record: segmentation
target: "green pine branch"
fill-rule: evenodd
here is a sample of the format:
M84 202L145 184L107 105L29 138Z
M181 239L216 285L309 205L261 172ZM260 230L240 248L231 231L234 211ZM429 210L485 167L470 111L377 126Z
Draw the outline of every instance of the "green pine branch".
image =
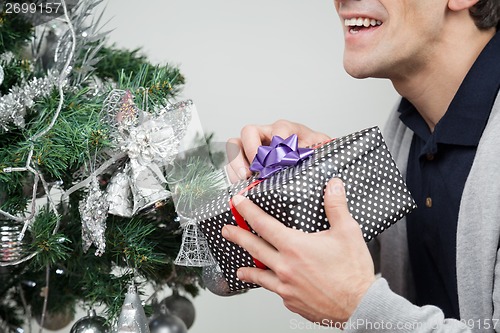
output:
M10 51L16 54L20 53L22 48L28 45L28 41L32 38L34 31L32 24L22 18L22 16L18 14L14 14L6 13L5 8L5 2L0 15L0 54Z
M70 246L70 241L62 232L54 232L58 219L54 213L44 208L37 214L31 228L31 235L33 239L30 245L30 251L39 253L30 261L31 267L35 270L43 270L45 267L54 265L60 262L63 262L69 258L72 250Z
M127 72L124 70L121 71L118 78L118 88L131 91L136 96L136 104L145 110L154 111L167 105L170 99L176 97L179 92L184 80L178 69L169 65L161 66L156 66L149 64L143 64L134 71Z

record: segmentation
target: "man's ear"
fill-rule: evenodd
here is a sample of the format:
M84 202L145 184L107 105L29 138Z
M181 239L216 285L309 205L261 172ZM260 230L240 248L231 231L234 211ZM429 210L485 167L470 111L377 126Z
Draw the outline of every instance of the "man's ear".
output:
M453 11L456 11L467 10L474 6L479 0L448 0L448 8Z

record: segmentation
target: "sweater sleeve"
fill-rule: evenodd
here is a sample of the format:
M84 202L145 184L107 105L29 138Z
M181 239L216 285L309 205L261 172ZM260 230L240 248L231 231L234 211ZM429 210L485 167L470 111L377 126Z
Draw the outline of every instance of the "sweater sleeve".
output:
M373 332L417 332L421 333L428 332L473 332L466 323L453 319L445 319L442 311L438 308L434 306L427 306L419 307L413 304L404 298L391 291L386 280L381 277L374 282L365 295L350 319L345 324L344 331L350 333Z

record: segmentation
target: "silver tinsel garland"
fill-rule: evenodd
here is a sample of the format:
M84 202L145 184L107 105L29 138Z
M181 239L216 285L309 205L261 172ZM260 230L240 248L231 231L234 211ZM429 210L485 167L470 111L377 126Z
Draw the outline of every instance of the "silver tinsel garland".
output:
M0 133L9 130L8 125L12 124L18 127L24 127L25 123L25 117L27 110L33 106L35 102L35 100L49 95L51 91L58 83L58 78L50 73L46 77L40 78L34 78L17 86L11 88L8 94L0 97Z

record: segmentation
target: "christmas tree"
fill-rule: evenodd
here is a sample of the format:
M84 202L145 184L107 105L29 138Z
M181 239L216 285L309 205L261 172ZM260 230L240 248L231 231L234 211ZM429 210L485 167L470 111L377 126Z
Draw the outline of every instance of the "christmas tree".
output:
M98 306L105 307L105 316L111 324L117 320L132 282L140 294L146 287L156 291L169 288L196 296L200 286L200 268L175 266L174 262L181 244L180 220L173 197L177 197L188 211L196 200L193 188L213 188L220 180L198 160L183 160L184 166L192 166L189 179L182 182L168 182L169 169L177 163L178 142L186 131L192 105L190 101L175 101L185 80L176 66L151 64L138 50L122 50L106 43L106 32L102 31L100 17L93 12L101 0L82 0L78 2L61 1L60 5L43 1L18 2L17 7L4 2L0 21L0 331L13 331L32 317L42 323L58 315L71 317L77 307L91 309ZM202 174L192 170L206 170Z

